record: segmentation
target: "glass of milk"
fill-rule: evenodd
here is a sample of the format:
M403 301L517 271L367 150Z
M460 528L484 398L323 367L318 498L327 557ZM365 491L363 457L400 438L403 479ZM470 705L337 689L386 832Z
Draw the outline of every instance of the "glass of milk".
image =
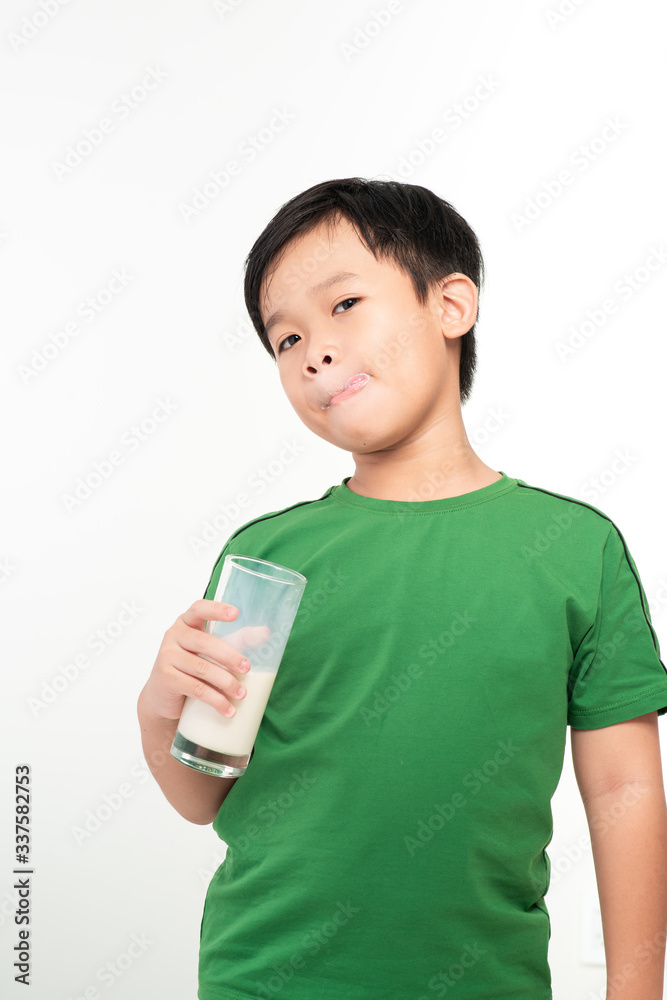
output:
M241 776L248 766L255 740L307 581L301 573L268 561L229 553L225 558L214 598L238 609L238 615L234 621L207 621L206 631L219 637L250 660L251 666L247 674L233 674L246 688L246 696L238 700L228 697L237 710L231 718L224 717L211 706L194 697L187 697L171 749L172 757L197 770L221 777Z

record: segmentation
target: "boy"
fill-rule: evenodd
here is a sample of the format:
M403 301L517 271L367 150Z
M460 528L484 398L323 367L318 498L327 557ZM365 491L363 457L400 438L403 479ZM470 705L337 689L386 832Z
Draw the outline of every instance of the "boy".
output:
M453 207L422 186L351 178L318 184L284 204L252 248L246 262L245 295L249 313L296 413L315 434L352 454L356 472L320 496L256 518L234 531L219 556L204 594L168 630L138 704L146 759L170 803L192 823L210 823L229 848L208 889L200 933L199 1000L433 1000L552 1000L547 953L551 927L544 896L550 881L551 800L561 773L568 723L576 776L591 830L606 949L608 999L661 1000L667 902L667 820L656 717L667 712L667 675L635 564L615 523L595 507L498 472L485 465L470 446L461 416L475 370L474 329L484 262L474 233ZM255 743L253 756L242 780L207 777L155 752L170 746L186 694L226 711L244 674L240 653L203 631L207 619L234 618L237 611L211 599L227 552L269 559L298 570L309 580Z

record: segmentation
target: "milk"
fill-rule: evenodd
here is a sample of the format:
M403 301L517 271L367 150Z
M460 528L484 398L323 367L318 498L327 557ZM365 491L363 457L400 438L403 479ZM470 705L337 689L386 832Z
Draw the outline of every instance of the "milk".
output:
M241 676L240 680L247 691L245 696L237 700L224 693L236 709L235 715L230 718L223 716L211 706L195 698L187 697L177 730L189 741L217 752L234 756L248 754L252 751L259 726L276 676L275 672L255 670L251 669L247 674Z

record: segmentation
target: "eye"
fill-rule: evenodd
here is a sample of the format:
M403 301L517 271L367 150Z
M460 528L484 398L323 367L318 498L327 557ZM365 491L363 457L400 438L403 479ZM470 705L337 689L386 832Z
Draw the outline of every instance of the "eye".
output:
M287 341L294 337L299 337L295 334L291 334L286 337L282 340L278 346L277 353L279 354L283 352L283 347Z
M355 297L351 297L341 301L342 302L338 303L336 307L334 307L334 314L339 305L343 305L346 303L351 302L356 303L360 299ZM346 310L344 311L348 311L350 310Z

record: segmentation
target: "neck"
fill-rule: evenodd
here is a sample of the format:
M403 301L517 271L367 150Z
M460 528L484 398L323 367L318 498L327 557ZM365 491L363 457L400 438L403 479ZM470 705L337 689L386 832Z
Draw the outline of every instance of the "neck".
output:
M446 426L436 423L416 439L404 442L392 449L368 454L354 453L355 471L346 487L359 494L380 499L417 502L458 496L484 487L500 479L501 475L482 461L470 446L459 408L457 417L451 414Z

